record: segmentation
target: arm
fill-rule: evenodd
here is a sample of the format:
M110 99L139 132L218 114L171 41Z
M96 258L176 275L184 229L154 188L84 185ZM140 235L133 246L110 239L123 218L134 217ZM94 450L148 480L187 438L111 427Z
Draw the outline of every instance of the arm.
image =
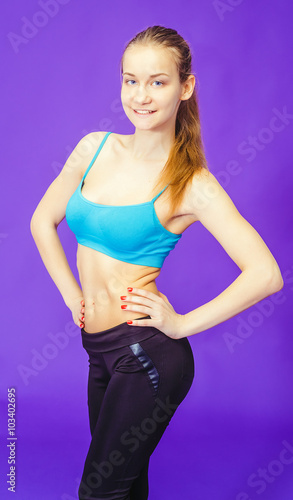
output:
M83 173L94 155L95 149L92 144L97 144L97 136L99 141L101 132L89 134L82 138L67 160L61 172L49 187L39 203L33 214L30 225L32 235L44 264L46 268L62 296L66 305L72 310L74 317L74 321L79 325L81 321L78 317L81 308L80 303L83 298L82 291L73 274L70 268L67 260L57 232L57 227L64 218L67 204L69 199L78 186L82 178ZM92 140L95 135L96 141ZM88 151L85 156L84 150Z
M219 242L227 253L241 270L240 275L220 294L212 300L182 316L182 327L180 336L185 337L208 329L234 316L268 296L280 290L283 286L283 281L278 264L257 231L241 216L232 201L213 175L209 172L199 176L195 176L188 198L187 202L191 204L193 214ZM202 200L207 200L203 205Z

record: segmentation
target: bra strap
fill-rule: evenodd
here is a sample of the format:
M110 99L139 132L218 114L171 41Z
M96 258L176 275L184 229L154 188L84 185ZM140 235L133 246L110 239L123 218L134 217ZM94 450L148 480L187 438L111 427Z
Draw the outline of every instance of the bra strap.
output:
M152 199L153 204L157 198L163 193L168 186L168 184Z
M102 141L90 164L84 174L82 178L82 182L84 180L88 172L92 166L98 155L102 148L108 137L112 132L107 132Z

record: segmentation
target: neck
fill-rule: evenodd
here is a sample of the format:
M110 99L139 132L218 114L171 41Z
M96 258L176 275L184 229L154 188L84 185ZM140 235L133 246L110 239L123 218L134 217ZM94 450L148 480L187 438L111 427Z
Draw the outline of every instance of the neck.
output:
M135 133L129 137L129 150L133 158L133 159L143 161L159 161L157 162L167 161L170 151L175 139L175 129L165 130L164 131L156 129L147 130L137 129L136 127Z

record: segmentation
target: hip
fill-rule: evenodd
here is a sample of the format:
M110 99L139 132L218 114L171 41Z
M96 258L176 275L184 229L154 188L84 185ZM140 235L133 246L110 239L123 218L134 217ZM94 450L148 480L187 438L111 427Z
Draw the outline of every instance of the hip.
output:
M176 339L169 337L158 329L152 326L131 326L125 322L111 328L94 333L88 333L82 328L81 330L82 344L88 355L90 365L96 365L109 356L112 360L118 358L121 367L124 357L127 365L129 362L129 354L139 362L139 365L148 364L150 359L150 364L159 371L163 369L167 378L178 379L186 378L191 382L194 376L195 368L194 358L192 349L187 337ZM144 316L144 318L150 318L150 316Z

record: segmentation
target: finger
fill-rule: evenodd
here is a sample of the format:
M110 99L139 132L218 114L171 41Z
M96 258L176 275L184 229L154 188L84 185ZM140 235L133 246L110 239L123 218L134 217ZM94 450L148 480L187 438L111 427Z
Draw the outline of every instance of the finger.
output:
M146 306L140 305L132 305L128 304L122 309L125 310L140 313L147 315L151 315L153 312L152 308Z
M123 302L123 306L126 301L129 304L125 304L127 307L133 304L134 306L137 305L145 306L151 308L153 305L154 307L154 301L148 298L135 296L137 297L132 297L126 298Z
M146 290L137 288L133 288L131 293L129 290L129 295L127 295L125 300L138 302L139 303L145 303L145 301L139 301L141 300L137 297L144 297L148 302L148 303L156 301L161 300L161 297L154 293Z
M132 290L129 290L128 288L128 293L130 293L132 295L137 294L137 295L151 298L152 297L157 297L157 295L150 291L139 288L137 288L133 287Z
M155 321L152 319L140 319L138 320L131 320L127 321L127 324L130 324L132 326L155 326Z
M138 312L153 311L154 311L154 307L157 309L155 302L145 297L134 296L132 297L126 297L126 298L120 306L122 310L129 310Z

